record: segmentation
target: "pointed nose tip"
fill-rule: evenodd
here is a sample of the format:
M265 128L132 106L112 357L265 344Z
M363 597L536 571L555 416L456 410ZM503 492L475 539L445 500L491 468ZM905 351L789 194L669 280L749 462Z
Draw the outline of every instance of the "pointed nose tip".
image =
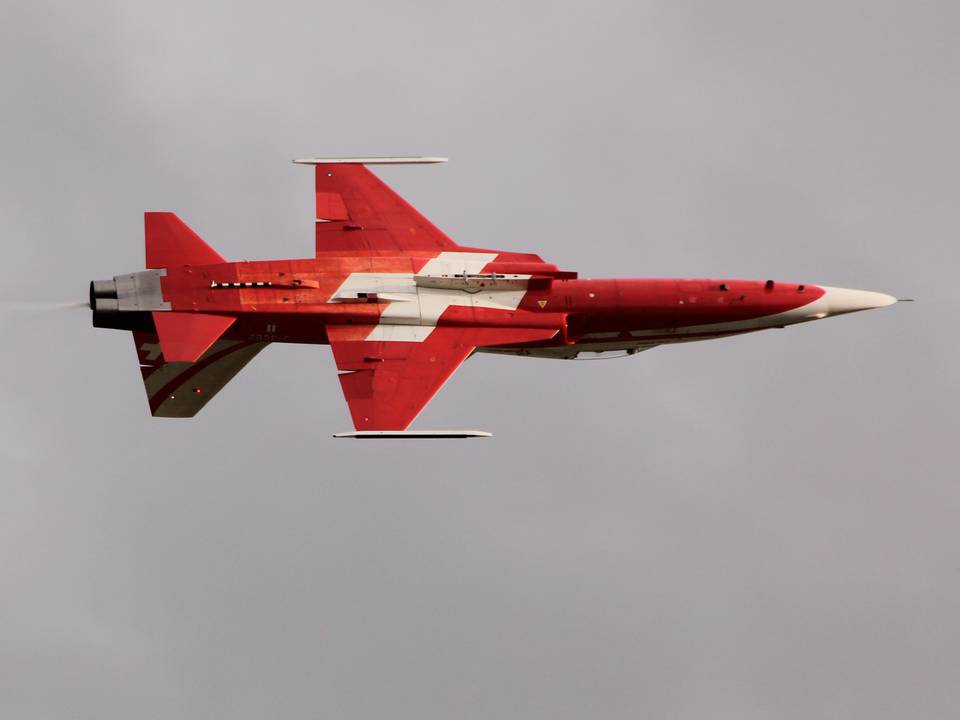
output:
M869 291L841 288L824 287L825 297L827 302L829 315L835 315L883 307L891 305L898 301L895 297L882 293Z

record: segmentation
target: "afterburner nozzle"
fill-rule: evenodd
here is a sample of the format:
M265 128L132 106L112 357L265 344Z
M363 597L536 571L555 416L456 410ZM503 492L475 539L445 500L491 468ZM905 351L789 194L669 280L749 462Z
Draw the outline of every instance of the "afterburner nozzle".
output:
M118 296L116 284L115 280L102 280L100 281L91 281L89 289L90 308L95 309L96 304L95 300L99 298L111 298L116 299Z
M115 313L119 312L119 301L114 298L95 298L93 301L92 308L95 314L111 313Z

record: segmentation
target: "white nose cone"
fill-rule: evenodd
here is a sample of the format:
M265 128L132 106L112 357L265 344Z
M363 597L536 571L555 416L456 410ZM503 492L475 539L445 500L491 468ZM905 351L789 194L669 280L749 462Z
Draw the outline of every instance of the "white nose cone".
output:
M826 300L828 315L836 315L888 306L898 302L895 297L885 294L876 292L852 289L827 287L823 287L825 294L823 299Z

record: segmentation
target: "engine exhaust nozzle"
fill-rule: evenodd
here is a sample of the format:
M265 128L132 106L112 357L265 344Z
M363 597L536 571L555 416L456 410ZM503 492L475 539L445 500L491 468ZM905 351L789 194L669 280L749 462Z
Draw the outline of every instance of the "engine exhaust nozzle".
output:
M112 298L116 299L118 296L116 284L115 280L102 280L98 281L91 281L89 289L90 307L95 310L95 300L99 298Z
M119 313L119 301L114 298L94 298L92 308L95 314L114 313Z

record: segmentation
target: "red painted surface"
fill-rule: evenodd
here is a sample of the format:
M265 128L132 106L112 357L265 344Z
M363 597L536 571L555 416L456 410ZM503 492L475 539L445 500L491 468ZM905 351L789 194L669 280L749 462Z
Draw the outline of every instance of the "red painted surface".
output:
M215 315L202 313L154 312L153 319L165 359L169 362L195 362L213 343L217 341L234 322L235 318L224 315Z

